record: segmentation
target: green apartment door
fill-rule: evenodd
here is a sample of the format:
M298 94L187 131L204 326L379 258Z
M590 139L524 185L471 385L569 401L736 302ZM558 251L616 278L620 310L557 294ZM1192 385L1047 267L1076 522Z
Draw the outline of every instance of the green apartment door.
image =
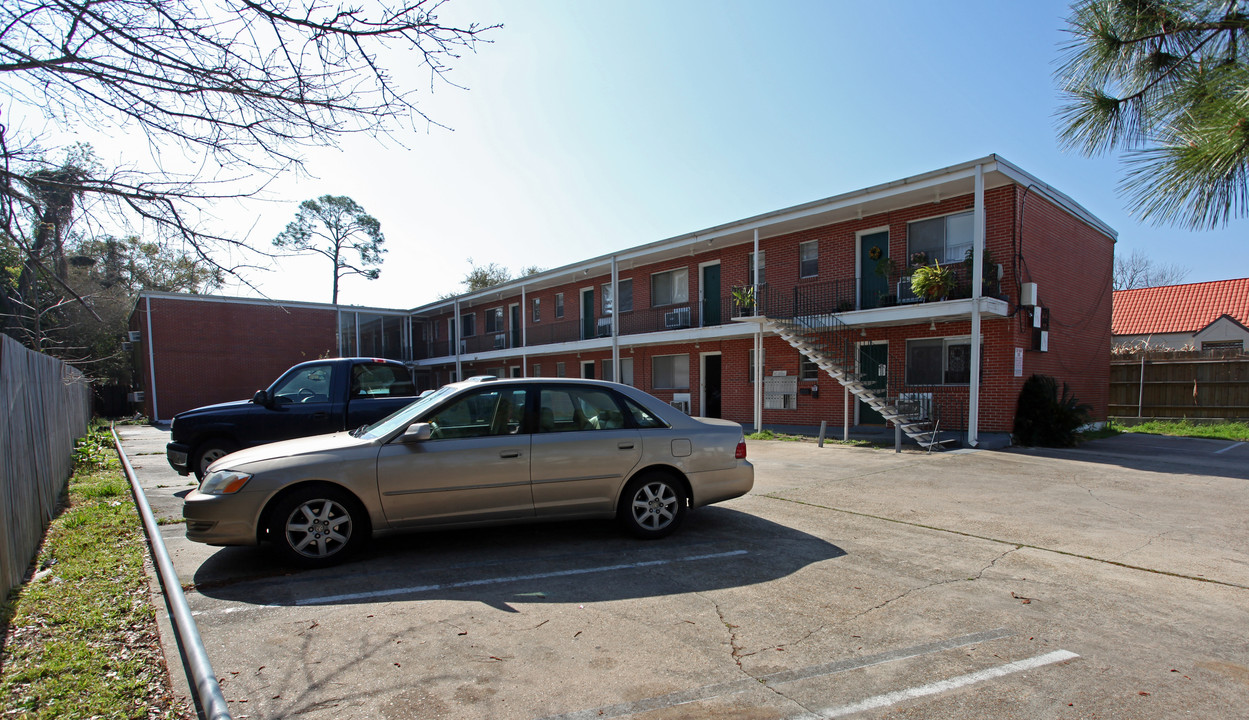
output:
M596 337L596 321L594 311L594 292L593 288L583 289L581 294L582 328L582 339L590 339Z
M868 344L859 346L859 370L865 387L875 390L879 398L885 399L887 387L888 344ZM859 401L859 414L858 425L885 425L885 419L880 413L863 402Z
M889 237L888 230L860 236L860 266L859 270L860 286L859 309L868 309L879 307L879 297L889 293L889 278L883 277L876 272L877 264L880 259L888 257L889 245ZM872 258L874 248L881 254L879 258Z
M702 268L701 327L721 325L720 298L720 265L718 264L707 265Z

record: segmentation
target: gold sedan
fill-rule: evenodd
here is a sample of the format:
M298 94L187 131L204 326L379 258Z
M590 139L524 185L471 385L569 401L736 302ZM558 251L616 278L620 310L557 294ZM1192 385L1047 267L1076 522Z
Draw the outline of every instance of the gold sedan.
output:
M497 379L488 376L446 386L373 425L354 431L274 443L230 454L212 463L199 487L186 497L184 507L188 539L213 545L253 545L269 540L293 563L312 567L341 561L369 537L395 532L562 519L617 518L627 532L644 539L662 538L676 529L689 509L745 495L753 485L753 467L748 461L741 425L730 421L690 417L641 390L610 382L564 379Z

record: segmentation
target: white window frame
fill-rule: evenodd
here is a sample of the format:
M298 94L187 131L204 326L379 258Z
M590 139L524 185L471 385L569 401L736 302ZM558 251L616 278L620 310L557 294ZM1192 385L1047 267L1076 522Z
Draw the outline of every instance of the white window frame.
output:
M652 367L652 388L658 390L675 390L688 391L690 378L689 357L689 353L679 354L655 355L651 357ZM674 366L672 374L673 378L671 386L663 385L659 385L659 373L656 366L656 361L672 359L678 358L683 358L685 362L684 371L684 385L680 384L681 380L679 368Z
M805 242L799 243L799 278L805 278L818 277L819 243L818 239ZM804 265L809 262L814 263L814 272L806 273ZM807 250L813 250L812 258L803 257Z
M929 263L936 261L943 263L963 262L966 258L966 249L973 246L974 226L965 244L960 242L957 246L965 249L954 256L950 255L949 230L949 220L954 217L966 216L970 219L974 217L973 210L969 209L950 213L918 219L907 223L907 254L904 262L909 265L911 256L918 250L912 248L912 227L917 224L939 220L944 221L943 236L942 258L927 257Z
M667 307L689 303L689 267L681 267L654 273L650 275L651 307ZM669 302L657 302L656 281L660 276L672 276L671 284L672 296ZM684 278L678 282L678 277Z
M759 250L759 262L758 266L759 274L759 278L758 285L766 285L766 250ZM749 252L746 257L747 265L747 285L755 285L754 274L755 269L754 260L754 252Z
M946 382L947 375L950 371L949 366L950 346L964 346L968 347L967 362L971 362L971 335L962 336L911 338L906 341L904 360L905 385L909 387L946 386L957 387L970 385L970 366L967 370L969 380L965 382ZM911 355L910 350L912 343L921 342L933 343L937 341L942 341L940 378L942 382L934 383L913 382L911 376ZM982 341L981 361L983 366L984 358Z

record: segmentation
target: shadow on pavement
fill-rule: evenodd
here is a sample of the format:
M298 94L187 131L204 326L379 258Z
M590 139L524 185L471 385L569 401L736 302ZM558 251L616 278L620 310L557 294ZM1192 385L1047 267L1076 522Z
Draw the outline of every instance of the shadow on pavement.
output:
M196 590L207 597L241 603L271 605L347 604L399 600L443 599L474 600L511 612L510 602L598 602L749 586L786 576L812 564L844 556L846 551L822 539L739 511L711 506L691 513L678 533L660 541L641 541L623 536L613 521L580 521L410 534L373 540L356 558L336 567L308 571L290 570L267 548L224 548L203 562L195 574Z

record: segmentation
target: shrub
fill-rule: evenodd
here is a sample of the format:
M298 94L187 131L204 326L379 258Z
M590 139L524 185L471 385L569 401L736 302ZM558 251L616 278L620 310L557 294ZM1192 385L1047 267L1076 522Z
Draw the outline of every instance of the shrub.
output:
M1076 430L1088 422L1091 407L1079 401L1070 391L1069 387L1064 381L1060 397L1057 381L1053 377L1034 374L1024 384L1019 397L1013 431L1016 442L1027 446L1068 447L1077 443Z

